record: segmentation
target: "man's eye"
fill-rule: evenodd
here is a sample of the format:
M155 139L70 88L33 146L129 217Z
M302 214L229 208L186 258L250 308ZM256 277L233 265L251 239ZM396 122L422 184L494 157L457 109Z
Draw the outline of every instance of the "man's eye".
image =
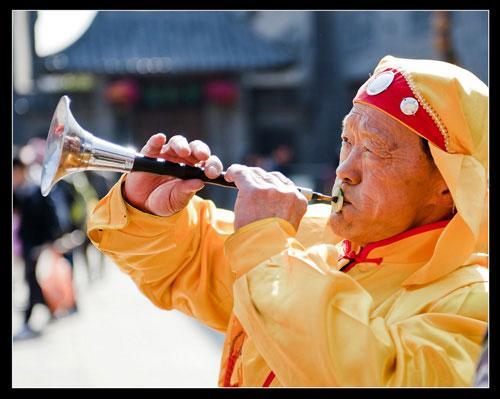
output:
M348 138L344 136L343 138L342 136L342 141L343 143L341 144L350 144L350 142Z

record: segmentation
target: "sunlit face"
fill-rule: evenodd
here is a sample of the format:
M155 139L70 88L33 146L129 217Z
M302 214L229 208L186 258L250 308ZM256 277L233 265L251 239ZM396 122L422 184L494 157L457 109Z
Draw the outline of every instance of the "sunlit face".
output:
M437 199L447 187L434 163L424 151L419 136L381 111L363 104L355 104L343 123L342 144L337 172L337 179L341 179L344 193L344 205L339 213L332 212L330 222L335 233L342 237L362 245L387 238L417 226L439 220L443 217L442 209L444 202Z

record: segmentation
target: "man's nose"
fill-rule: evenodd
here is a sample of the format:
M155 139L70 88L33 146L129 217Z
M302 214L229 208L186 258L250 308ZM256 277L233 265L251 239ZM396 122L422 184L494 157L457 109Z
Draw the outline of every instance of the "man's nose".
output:
M336 170L336 177L341 180L348 184L354 185L361 183L361 161L359 155L355 151L351 151L351 153L344 159L340 161L338 166Z

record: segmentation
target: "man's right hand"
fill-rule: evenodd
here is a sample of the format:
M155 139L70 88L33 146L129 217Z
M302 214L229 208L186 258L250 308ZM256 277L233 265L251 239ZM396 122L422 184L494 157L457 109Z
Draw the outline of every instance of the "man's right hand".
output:
M122 193L125 200L137 209L159 216L170 216L184 208L195 193L204 187L203 181L199 179L182 180L174 177L142 172L131 172L126 176ZM189 143L185 137L178 135L171 137L167 144L165 134L159 133L152 136L141 150L142 154L149 157L160 158L173 162L204 167L205 173L209 178L216 178L223 172L223 166L219 158L211 154L209 147L203 141L195 140Z

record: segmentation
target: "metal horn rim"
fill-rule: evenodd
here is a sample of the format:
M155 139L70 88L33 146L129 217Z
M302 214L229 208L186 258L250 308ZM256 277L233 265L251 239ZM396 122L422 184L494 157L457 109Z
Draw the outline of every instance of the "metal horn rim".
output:
M55 184L69 174L86 170L97 170L123 172L131 172L137 154L134 150L117 145L96 137L81 127L74 118L70 109L70 99L65 94L58 103L51 122L47 138L40 185L42 195L47 196Z
M43 196L47 196L53 186L60 178L60 172L59 172L63 147L63 143L68 129L68 116L70 100L68 96L64 95L59 101L51 121L47 138L42 169L41 184L41 191Z

